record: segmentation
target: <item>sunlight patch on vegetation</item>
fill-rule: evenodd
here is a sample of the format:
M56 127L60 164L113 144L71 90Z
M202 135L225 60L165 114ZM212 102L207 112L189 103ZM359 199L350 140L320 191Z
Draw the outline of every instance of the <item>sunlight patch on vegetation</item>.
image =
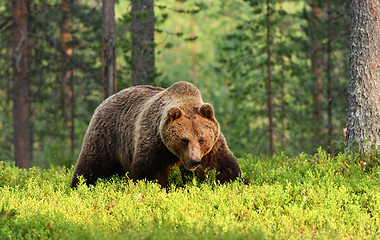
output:
M77 189L68 188L73 168L58 168L47 170L33 168L28 171L19 169L6 162L0 162L0 239L123 239L127 238L148 239L256 239L287 238L300 239L323 238L345 239L360 238L375 238L380 236L380 184L379 153L364 158L358 155L346 153L332 157L322 150L314 155L301 154L294 158L290 158L283 154L277 155L272 158L263 158L252 155L239 159L246 183L243 180L224 185L220 185L211 180L213 175L204 183L192 178L181 187L173 185L167 189L162 189L157 183L142 181L135 182L126 178L114 178L110 180L102 180L93 186L80 185Z

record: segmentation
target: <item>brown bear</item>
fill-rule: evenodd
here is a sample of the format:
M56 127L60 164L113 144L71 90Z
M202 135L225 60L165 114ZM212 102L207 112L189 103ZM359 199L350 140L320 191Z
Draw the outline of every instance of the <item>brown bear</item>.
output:
M180 166L190 171L194 171L202 177L206 169L214 169L218 172L216 179L223 183L237 178L240 174L240 169L236 159L228 148L226 141L214 116L214 111L211 105L203 102L200 92L193 84L186 82L178 82L166 89L150 86L136 86L125 89L113 95L100 104L93 115L83 141L82 149L78 160L75 166L72 181L72 187L78 186L78 176L83 176L87 184L92 184L99 178L106 178L116 174L125 175L128 171L133 179L157 180L162 186L166 186L170 168L175 165Z

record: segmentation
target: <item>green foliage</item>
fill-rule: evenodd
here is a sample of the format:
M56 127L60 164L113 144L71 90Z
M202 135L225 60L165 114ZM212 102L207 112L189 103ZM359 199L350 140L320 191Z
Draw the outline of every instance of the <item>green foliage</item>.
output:
M195 173L191 172L188 170L174 166L169 170L168 183L169 189L174 189L188 185L196 186L200 186L205 183L209 185L213 185L217 184L216 176L218 172L214 169L210 170L206 169L205 172L205 176L202 178L198 177Z
M266 32L264 0L232 1L179 1L157 0L155 4L155 42L149 45L155 48L155 65L157 69L153 72L154 84L165 88L178 81L194 82L199 88L205 101L213 104L217 118L231 150L237 156L241 157L248 153L268 153L265 60L265 38ZM94 109L102 101L101 58L102 41L101 30L101 1L73 1L69 13L69 18L72 23L71 30L73 38L67 45L75 47L70 63L74 70L75 122L75 143L74 156L67 157L69 146L63 122L60 82L60 64L61 2L57 0L49 1L43 0L29 2L29 76L31 88L33 147L33 166L47 168L51 166L71 166L79 154L82 140ZM277 0L273 0L271 9L273 96L276 150L292 155L302 152L311 153L315 150L313 110L312 87L313 82L310 70L310 54L312 47L309 41L309 35L318 30L309 27L310 13L309 1L282 1L282 9ZM0 7L0 113L0 160L13 160L12 87L12 1L6 1ZM348 2L343 0L332 1L333 37L332 69L333 81L333 111L334 139L342 143L346 112L347 59L348 43L346 35L348 31ZM117 75L119 90L130 86L131 66L131 38L130 34L131 8L130 1L117 1L115 7L116 27ZM326 23L322 22L322 28L317 31L322 37L322 52L326 46ZM326 8L323 2L322 21L326 21ZM323 98L324 113L327 107L327 99ZM326 113L321 124L326 128ZM282 133L282 119L287 123ZM285 140L285 147L280 143L283 135ZM284 33L279 32L282 24Z
M275 142L276 150L294 154L301 152L311 152L318 147L315 138L315 131L318 126L325 130L327 116L323 114L323 122L316 122L313 112L314 106L313 96L315 81L311 71L311 61L310 56L315 46L311 45L310 39L312 34L319 32L321 44L321 55L325 54L327 41L326 34L326 15L323 14L321 21L310 27L310 1L282 1L272 0L270 4L269 12L270 16L270 38L272 87ZM237 156L242 156L253 149L261 153L268 153L268 145L269 139L268 130L267 83L267 69L266 40L267 36L266 9L265 1L245 1L251 6L246 8L235 21L235 28L224 36L223 40L218 43L218 55L221 66L217 67L223 77L219 85L225 85L225 91L217 107L218 115L224 120L223 124L227 126L224 133ZM340 21L348 16L348 9L345 1L337 1L332 4L333 46L332 60L338 64L333 66L332 106L333 110L334 139L339 139L342 135L342 129L345 125L346 94L347 76L344 70L347 66L347 62L343 62L336 56L346 56L348 51L346 36L338 35L340 29L348 29L347 21ZM326 91L324 86L323 92L322 107L324 112L327 108ZM327 129L323 134L323 147L327 144ZM320 12L327 12L325 2L321 7ZM320 66L322 72L324 67Z
M264 158L250 155L239 160L244 176L248 184L238 181L229 184L221 185L206 182L194 184L193 180L181 187L162 189L157 183L116 178L100 181L94 186L79 185L77 189L68 188L73 169L59 168L44 170L33 168L29 171L18 169L6 162L0 162L0 239L7 239L177 239L312 239L316 238L327 239L374 239L379 237L380 231L378 220L380 216L380 155L377 153L365 158L351 153L339 154L334 158L321 149L314 155L301 154L292 159L284 154L276 155L272 158ZM182 173L174 171L177 177Z
M47 168L51 165L71 165L74 160L70 157L64 157L69 150L69 145L66 141L67 137L63 125L60 78L61 69L60 60L60 31L62 14L60 10L61 1L33 1L28 4L28 32L29 58L28 63L29 67L28 74L28 79L30 83L30 103L32 107L31 122L33 137L33 165ZM74 1L71 6L69 19L72 23L70 30L73 37L66 45L73 47L74 55L70 57L68 67L75 69L74 82L75 102L81 104L75 104L76 147L76 152L80 150L81 140L89 121L89 117L101 100L101 81L100 54L102 45L101 28L101 10L93 5L85 4L81 1ZM1 28L0 47L0 78L5 80L0 81L0 131L5 134L0 135L0 160L13 159L12 145L13 141L12 117L12 71L11 67L12 61L12 25L7 26L9 20L11 24L12 15L11 2L7 0L4 6L0 6L0 17L6 21L0 23L8 27Z

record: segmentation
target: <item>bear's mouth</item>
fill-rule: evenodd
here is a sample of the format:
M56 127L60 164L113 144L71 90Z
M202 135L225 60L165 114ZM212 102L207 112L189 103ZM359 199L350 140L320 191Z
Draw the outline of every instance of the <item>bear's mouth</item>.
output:
M192 172L194 172L197 168L199 166L194 166L196 167L187 168Z
M200 166L202 165L199 163L197 164L195 164L191 166L187 166L187 169L191 171L192 172L193 172Z
M193 172L200 166L202 162L201 163L201 158L188 158L184 157L186 158L180 158L180 162L181 161L184 168L192 172Z

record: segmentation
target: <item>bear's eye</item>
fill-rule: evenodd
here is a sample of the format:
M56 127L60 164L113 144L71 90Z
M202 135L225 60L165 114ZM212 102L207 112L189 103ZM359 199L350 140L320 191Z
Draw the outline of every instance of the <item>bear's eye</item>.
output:
M199 139L199 143L201 146L204 142L204 140L202 138L200 141Z
M182 143L184 146L188 146L189 142L190 141L186 139L182 139Z

